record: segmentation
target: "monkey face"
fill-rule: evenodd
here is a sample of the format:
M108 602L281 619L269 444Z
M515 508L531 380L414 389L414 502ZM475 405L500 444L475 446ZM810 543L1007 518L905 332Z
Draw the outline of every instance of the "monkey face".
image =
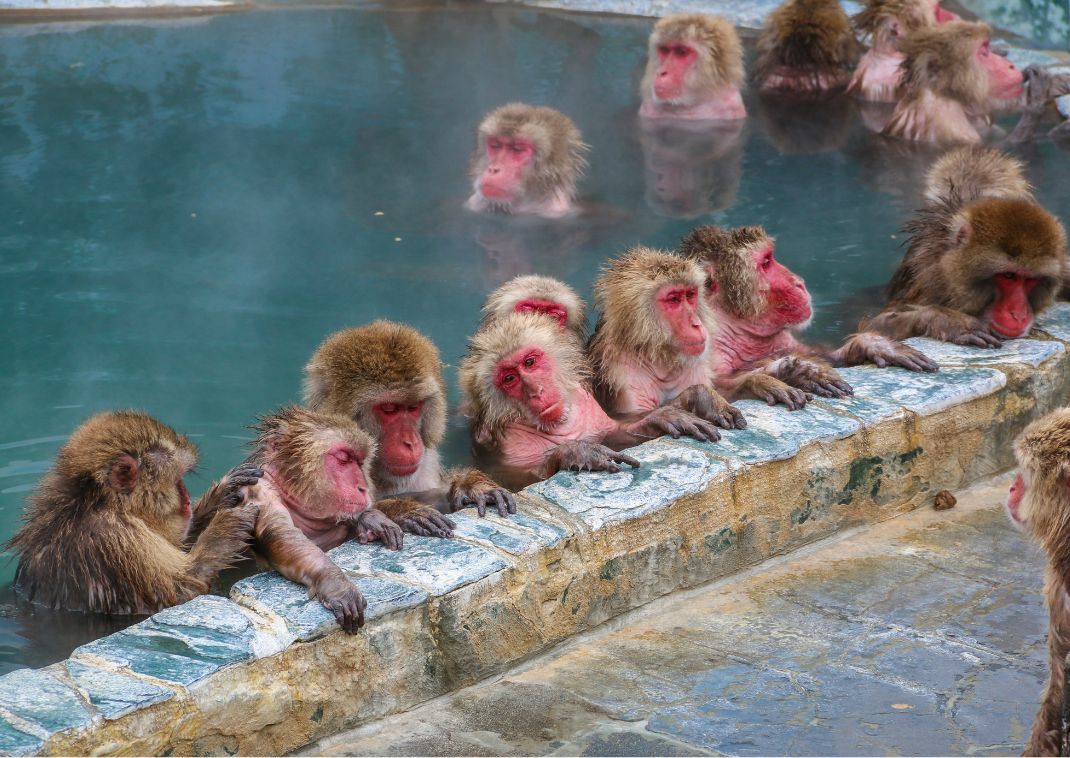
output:
M694 44L685 40L678 39L661 41L652 52L656 56L657 66L652 85L655 100L677 104L686 104L686 95L699 54Z
M986 39L979 43L974 54L977 61L984 70L988 78L989 93L992 99L998 102L1016 101L1023 93L1023 75L1010 60L991 51L990 41Z
M398 398L387 397L372 405L372 412L380 430L378 465L393 477L401 478L410 476L417 472L425 450L421 434L421 424L425 401L421 400L406 402Z
M536 158L536 148L533 142L518 136L509 136L494 134L487 136L483 142L484 158L487 164L476 180L476 190L485 198L495 203L510 204L522 196L530 166Z
M670 284L659 289L655 297L655 307L662 323L666 328L669 337L683 354L693 357L703 354L707 348L708 334L700 316L699 303L699 288L693 285L677 284Z
M1020 472L1016 477L1010 488L1005 504L1008 514L1015 526L1022 528L1025 520L1025 515L1022 508L1023 501L1026 489L1022 474Z
M495 386L500 393L522 409L523 414L536 428L551 429L565 419L567 408L567 401L556 380L556 368L552 357L537 346L527 346L512 352L497 363L493 380Z
M332 492L335 507L334 514L358 514L370 505L370 489L363 469L367 455L366 450L356 448L345 442L335 442L323 455L324 471Z

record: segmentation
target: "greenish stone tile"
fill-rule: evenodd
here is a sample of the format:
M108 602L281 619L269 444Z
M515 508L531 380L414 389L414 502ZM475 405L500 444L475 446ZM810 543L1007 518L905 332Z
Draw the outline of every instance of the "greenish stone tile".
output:
M530 6L581 12L609 14L618 14L656 18L675 13L699 13L719 15L727 19L734 25L752 29L761 28L768 14L781 4L781 0L753 0L743 3L732 0L527 0L523 3ZM861 11L861 5L850 0L840 2L849 16Z
M930 415L965 402L992 394L1006 385L1006 376L998 370L986 368L951 367L932 374L908 371L901 368L888 368L882 369L857 367L844 369L840 372L855 390L856 398L841 400L821 398L819 404L858 415L868 424L888 417L881 414L865 414L852 405L852 400L873 401L899 409L906 409L920 415Z
M76 691L44 670L20 669L0 677L0 708L49 734L68 729L86 725L93 719L93 715L78 695Z
M1070 342L1070 303L1056 303L1035 320L1034 328L1064 342ZM1070 94L1059 99L1065 101L1070 106Z
M0 753L14 756L31 755L37 752L43 744L43 739L26 733L16 728L5 719L0 718Z
M63 667L77 687L90 702L105 718L114 719L134 710L171 699L175 695L174 691L124 674L104 669L79 661L70 659L58 665Z
M489 511L485 518L480 518L474 511L469 510L456 513L450 515L456 525L453 533L455 538L459 537L469 541L516 555L534 552L545 545L539 536L520 527L515 520L515 515L503 518Z
M1065 347L1058 342L1025 339L1009 340L999 348L984 348L958 345L925 338L910 338L904 342L923 352L942 366L985 366L1015 364L1021 364L1037 367L1046 360L1065 353Z
M259 574L239 581L231 588L231 599L255 608L262 607L282 617L295 640L306 641L318 638L338 628L334 615L324 607L318 599L310 599L307 587L290 581L273 571ZM428 596L426 591L406 584L377 577L353 578L368 603L365 615L365 621L425 602Z
M546 547L555 547L562 541L572 535L570 531L555 524L521 513L510 515L510 521L537 535L542 544Z
M718 476L727 470L727 465L689 447L660 440L626 450L643 464L637 469L628 468L618 473L588 473L560 472L546 480L528 487L526 492L543 498L580 518L594 530L607 524L637 518L665 507L678 498L704 490Z
M389 550L378 543L364 544L351 540L327 553L340 567L349 572L389 579L398 579L422 587L437 596L476 581L508 567L507 562L489 550L454 539L442 539L405 534L404 549L397 551Z

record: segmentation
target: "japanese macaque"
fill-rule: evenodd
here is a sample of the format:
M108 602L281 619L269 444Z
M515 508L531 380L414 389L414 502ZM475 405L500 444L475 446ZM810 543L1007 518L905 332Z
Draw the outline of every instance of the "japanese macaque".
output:
M480 329L469 341L468 351L459 369L460 381L476 445L498 457L504 466L546 477L561 469L618 472L623 464L638 467L640 462L605 445L625 446L668 433L675 438L685 434L704 441L715 441L721 436L713 425L677 407L662 407L631 423L612 420L595 400L589 388L590 370L581 346L574 340L562 338L558 321L538 313L513 313Z
M934 371L937 365L917 350L880 335L863 333L852 336L842 347L825 355L800 343L791 332L806 327L812 316L811 299L803 280L774 259L775 241L760 227L744 227L731 230L708 226L695 229L682 240L681 252L704 267L710 280L706 294L715 317L710 356L716 386L735 397L753 397L771 404L782 403L790 410L802 409L810 395L838 398L854 394L851 386L829 365L854 365L870 361L881 367L894 364L913 370Z
M531 215L552 218L567 216L576 213L576 186L586 167L587 146L582 140L580 132L569 118L553 108L511 102L489 113L478 126L475 152L472 156L470 174L473 180L473 193L465 205L473 211L495 211L519 215Z
M722 17L698 14L667 15L656 23L649 39L647 64L640 90L642 101L640 116L647 118L706 120L728 120L745 118L746 112L740 92L744 79L742 44L733 25Z
M860 33L870 40L871 47L861 58L848 86L848 91L864 101L895 103L902 78L904 56L901 48L902 42L917 30L959 19L958 15L942 8L937 0L867 0L864 9L853 18L854 25Z
M584 302L574 290L562 281L550 277L535 275L517 276L503 284L488 296L482 308L483 317L481 327L486 326L513 313L539 313L554 319L565 333L574 336L582 345L586 340L586 308Z
M691 218L725 209L734 204L742 176L742 140L743 120L711 122L670 121L642 119L638 138L643 152L645 170L646 202L657 213L674 218Z
M762 90L790 93L820 93L843 88L848 82L860 51L851 23L838 0L786 0L766 20L757 43L758 56L753 69L753 79Z
M516 512L515 496L479 471L468 468L444 473L437 449L444 437L446 424L446 390L439 353L431 341L408 326L386 321L377 321L362 327L344 330L327 337L306 365L304 401L313 410L344 415L354 420L375 438L379 449L371 472L374 483L381 496L413 495L456 511L473 505L481 517L489 506L503 516Z
M305 585L336 618L342 629L351 634L363 625L366 602L358 589L324 552L355 536L362 544L379 539L389 550L402 548L403 529L428 536L449 537L453 524L438 512L412 501L397 499L379 501L373 508L374 490L370 475L376 449L373 438L349 418L288 406L259 420L256 448L249 461L262 467L263 478L248 494L261 508L255 529L255 549L283 576Z
M920 335L965 345L997 348L1003 340L1025 336L1036 316L1051 304L1067 261L1066 235L1059 221L1034 202L1018 162L995 149L970 146L948 152L932 168L925 187L926 205L905 228L911 235L908 250L889 284L889 305L864 327L897 339Z
M1025 142L1033 139L1041 122L1050 115L1061 121L1049 131L1048 136L1053 139L1064 139L1070 136L1070 122L1063 120L1066 116L1059 108L1057 103L1058 99L1070 94L1070 73L1053 73L1046 68L1033 63L1022 70L1025 93L1023 113L1019 122L1008 138L1009 142Z
M1008 494L1006 508L1013 523L1029 535L1046 552L1048 560L1045 578L1045 595L1049 613L1048 645L1050 669L1042 700L1023 754L1031 756L1063 756L1062 721L1066 657L1070 650L1070 518L1070 408L1061 408L1029 424L1015 442L1014 449L1019 466L1018 474Z
M98 414L82 424L59 451L54 466L44 476L28 504L24 524L6 546L20 554L15 583L32 600L51 607L119 615L152 613L207 592L219 572L238 560L252 536L258 507L245 501L242 488L256 483L260 472L252 468L238 469L211 487L193 507L182 479L196 464L197 448L185 437L142 412L117 411ZM192 518L206 511L213 514L188 551L184 548Z
M633 414L650 411L669 403L724 428L745 428L744 415L715 392L709 352L712 315L705 298L705 272L693 261L648 248L638 247L609 262L595 284L595 298L602 315L587 350L594 369L596 396L611 414Z
M917 141L939 143L979 143L990 125L992 112L1018 100L1023 92L1023 75L1008 59L991 50L991 28L982 23L954 21L940 26L918 30L902 41L903 77L895 110L883 133L888 136Z

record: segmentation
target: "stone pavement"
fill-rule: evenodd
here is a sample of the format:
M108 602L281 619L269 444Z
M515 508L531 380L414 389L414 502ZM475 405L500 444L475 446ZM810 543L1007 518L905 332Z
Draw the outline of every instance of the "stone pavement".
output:
M1027 735L1045 677L1046 656L1041 554L1007 523L1001 506L1010 478L1005 475L960 493L958 506L946 512L923 509L867 529L851 532L697 590L673 594L610 622L497 679L436 699L413 710L310 745L305 754L348 755L504 755L895 754L1019 754Z

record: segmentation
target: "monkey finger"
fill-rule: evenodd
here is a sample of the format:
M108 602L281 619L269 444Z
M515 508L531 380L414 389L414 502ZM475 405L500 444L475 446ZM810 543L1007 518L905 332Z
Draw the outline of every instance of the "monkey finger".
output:
M874 355L872 359L873 362L877 367L882 369L888 367L888 362L882 356L878 355Z
M721 439L721 435L718 429L713 425L707 422L699 421L696 425L704 435L706 441L713 442L719 441Z
M395 524L390 524L384 527L381 539L385 546L391 550L401 550L403 546L404 533L402 529Z
M403 528L413 534L420 536L432 536L425 526L415 517L411 517L404 520L403 524Z
M509 514L517 514L517 506L515 497L512 492L503 489L499 491L502 492L505 499L506 500L507 510Z
M493 490L491 494L500 517L506 517L508 513L506 501L500 490Z
M631 456L623 453L614 452L609 456L613 461L626 464L634 468L639 468L641 464L638 460Z

